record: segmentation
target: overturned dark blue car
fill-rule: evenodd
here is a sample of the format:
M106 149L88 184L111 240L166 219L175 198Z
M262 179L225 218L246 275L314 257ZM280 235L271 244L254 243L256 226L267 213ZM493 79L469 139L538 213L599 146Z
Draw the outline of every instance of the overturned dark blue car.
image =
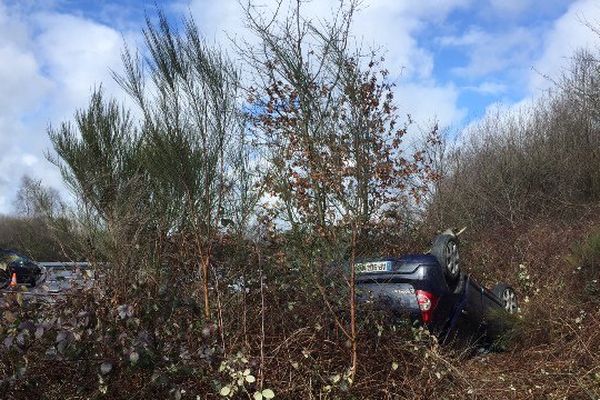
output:
M504 327L496 322L507 314L515 314L518 310L517 298L514 289L507 284L499 283L491 291L479 284L473 277L462 272L459 255L459 234L455 234L451 231L447 231L435 238L431 249L428 253L375 259L362 260L356 263L356 279L359 305L369 304L387 312L393 316L427 326L429 330L437 334L442 342L447 342L458 338L493 339Z

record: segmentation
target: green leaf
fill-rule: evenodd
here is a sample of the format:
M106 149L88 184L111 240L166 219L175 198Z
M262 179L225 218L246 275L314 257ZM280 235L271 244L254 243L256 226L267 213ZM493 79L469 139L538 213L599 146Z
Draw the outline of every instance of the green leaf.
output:
M245 378L245 380L249 383L253 383L257 380L256 379L253 375L247 375Z
M392 370L394 370L394 371L398 369L399 368L399 364L396 362L392 362Z
M267 399L271 399L275 397L275 393L270 389L264 389L261 393L264 398Z
M256 400L262 400L263 398L262 394L259 392L255 392L253 396L253 399Z

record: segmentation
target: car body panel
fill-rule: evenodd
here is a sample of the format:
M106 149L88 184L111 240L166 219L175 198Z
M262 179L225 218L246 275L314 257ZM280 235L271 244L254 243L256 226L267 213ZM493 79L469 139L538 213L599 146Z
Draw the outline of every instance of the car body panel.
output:
M358 302L362 304L375 303L379 307L391 312L394 316L422 323L421 313L416 296L416 290L424 290L436 296L438 300L427 326L445 340L459 335L462 336L479 337L485 335L488 316L491 310L503 310L502 302L492 292L481 285L471 276L462 274L455 288L450 288L446 282L443 270L435 257L422 254L415 254L397 258L392 257L358 260L357 265L381 261L392 261L392 271L378 272L358 273L356 279L358 294Z

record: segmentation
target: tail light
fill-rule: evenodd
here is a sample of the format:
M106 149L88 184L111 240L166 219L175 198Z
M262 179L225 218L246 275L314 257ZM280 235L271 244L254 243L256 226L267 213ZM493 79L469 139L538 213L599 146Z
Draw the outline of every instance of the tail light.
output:
M432 318L432 314L435 309L437 305L438 297L429 292L422 290L417 290L415 291L419 308L421 312L423 323L429 323Z

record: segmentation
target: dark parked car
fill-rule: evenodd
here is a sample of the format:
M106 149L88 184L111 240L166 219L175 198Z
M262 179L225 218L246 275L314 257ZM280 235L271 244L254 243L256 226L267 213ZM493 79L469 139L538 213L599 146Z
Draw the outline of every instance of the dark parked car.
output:
M43 271L42 267L32 260L14 250L0 249L0 288L3 288L9 285L13 274L16 273L17 283L20 284L26 284L34 286L40 277Z
M502 324L498 322L504 313L513 314L518 310L517 299L514 290L507 284L499 283L492 290L488 290L477 282L472 276L462 273L458 249L458 236L449 230L435 238L431 251L425 254L421 254L365 260L356 263L358 298L360 304L371 303L397 317L410 319L426 326L444 342L457 338L484 338L491 339L503 329Z

